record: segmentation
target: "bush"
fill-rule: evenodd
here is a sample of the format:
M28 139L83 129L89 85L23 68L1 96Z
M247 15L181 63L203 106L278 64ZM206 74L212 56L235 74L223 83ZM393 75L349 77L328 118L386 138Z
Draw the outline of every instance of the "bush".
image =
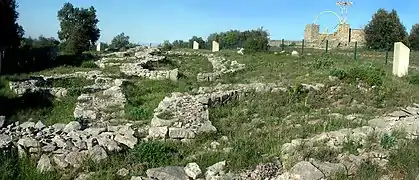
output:
M150 142L145 142L140 144L133 149L132 152L134 156L136 161L139 162L147 163L147 167L150 168L159 167L168 165L172 162L177 158L178 151L173 147L163 142L155 141L148 141Z
M371 86L379 86L383 84L383 76L385 76L385 71L380 68L375 67L371 66L360 66L352 68L347 72L348 76L347 76L350 81L355 82L358 80L361 80Z
M341 80L345 79L347 76L347 72L345 70L339 69L333 69L330 73L330 75L336 77Z
M380 68L375 67L371 66L358 66L352 68L348 70L338 69L333 69L330 73L331 77L332 76L338 77L341 80L345 80L353 83L358 81L359 80L371 86L378 86L382 85L384 80L382 77L386 75L385 71Z
M98 68L98 66L92 61L86 61L82 62L82 63L80 67L85 68Z
M314 64L313 63L314 68L318 69L322 69L327 68L333 65L334 63L334 62L330 57L328 54L326 54L320 57L315 59Z
M264 52L268 50L269 48L268 43L268 39L263 37L254 37L256 38L251 38L247 39L244 43L244 51L249 53L250 52Z
M408 76L408 78L407 78L409 83L412 84L417 84L415 85L419 84L419 73L415 73L413 74Z
M162 45L161 48L161 50L166 51L170 51L172 48L173 47L171 43L167 40L165 40Z

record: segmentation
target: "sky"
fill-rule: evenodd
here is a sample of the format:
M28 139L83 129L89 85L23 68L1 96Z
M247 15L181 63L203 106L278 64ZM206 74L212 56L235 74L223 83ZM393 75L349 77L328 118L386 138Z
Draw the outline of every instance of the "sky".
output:
M256 29L262 27L268 31L272 40L284 39L289 40L300 40L304 38L304 26L314 22L319 13L326 11L333 11L340 14L340 10L335 0L215 0L98 0L17 0L20 15L18 22L25 28L25 36L37 37L41 35L48 37L56 37L59 30L59 22L57 18L57 11L68 1L76 7L87 8L91 6L95 7L99 21L98 26L101 31L100 42L110 42L113 37L123 32L130 37L130 41L134 43L160 43L166 40L187 40L194 36L206 38L210 33L227 31L231 29L242 30ZM401 20L409 32L412 25L419 22L419 15L417 11L419 0L353 0L353 4L348 10L348 21L353 29L365 26L379 7L388 10L395 9L398 13ZM327 28L331 33L338 23L337 17L331 13L320 14L316 24L320 25L322 33Z

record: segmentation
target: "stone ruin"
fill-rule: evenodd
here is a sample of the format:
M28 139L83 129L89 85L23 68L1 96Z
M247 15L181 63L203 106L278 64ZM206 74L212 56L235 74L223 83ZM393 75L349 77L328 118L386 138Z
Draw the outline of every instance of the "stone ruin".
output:
M183 142L193 139L203 133L216 132L217 128L213 126L209 118L209 108L226 103L230 101L239 100L251 93L280 93L287 91L288 87L272 83L268 84L261 83L243 84L221 84L211 87L201 87L185 93L175 92L163 99L155 109L150 125L137 126L134 122L124 120L123 116L126 100L121 88L126 79L112 78L100 71L90 71L59 75L35 77L25 81L10 82L10 88L19 95L41 91L50 93L57 98L66 96L68 89L53 87L43 87L39 85L58 78L81 77L93 80L93 84L82 88L74 112L74 121L67 124L60 123L49 126L44 125L41 121L9 124L0 128L0 149L5 150L16 146L20 156L28 155L36 157L40 155L37 166L40 171L48 171L54 168L62 169L73 167L80 167L85 158L90 158L94 161L99 162L106 159L110 153L132 148L139 142L154 139L179 140ZM381 167L385 166L388 161L389 150L380 148L367 152L358 148L359 155L338 154L336 162L323 162L313 159L304 159L300 147L315 150L321 146L339 150L345 141L352 140L362 143L366 143L366 139L371 135L378 137L384 134L400 129L405 130L409 139L416 139L419 135L419 105L414 103L414 107L409 107L369 120L367 126L355 128L348 128L335 131L326 132L304 139L295 139L282 145L281 155L272 162L259 164L256 168L237 173L225 172L226 161L221 161L207 168L203 173L198 164L191 162L184 167L178 166L161 167L149 169L146 173L148 178L134 176L130 179L166 179L175 177L179 179L196 179L203 176L207 179L321 179L332 177L334 173L343 171L352 175L363 161L370 160ZM131 50L137 55L134 61L138 63L146 59L161 59L148 53L150 49L141 49ZM127 58L125 52L115 55L119 62L118 66L122 67ZM306 90L319 90L325 86L321 84L310 85L302 84ZM102 67L110 66L105 57L98 64ZM214 62L229 62L208 54L208 59L215 58ZM121 169L118 173L129 174L128 170ZM349 115L341 118L348 118L353 119L358 117ZM88 177L90 174L80 174L79 178ZM219 64L221 68L223 63L211 63L215 66ZM297 162L290 167L290 162ZM1 117L0 121L4 121L5 117Z
M241 64L234 60L232 61L228 60L225 58L220 56L216 56L213 54L208 54L193 52L187 52L169 51L168 54L173 55L178 55L183 56L194 55L206 57L213 67L213 72L203 73L198 73L197 76L197 80L198 82L209 81L214 81L218 79L223 75L225 74L234 73L242 70L245 69L245 64Z
M100 60L95 62L99 67L104 68L108 66L119 66L121 72L126 75L130 76L134 76L157 80L166 79L170 79L176 81L179 74L178 69L168 70L157 70L149 69L151 63L156 62L162 62L166 60L166 56L163 56L158 48L144 46L140 46L129 50L125 52L117 52L104 55Z
M331 34L326 34L320 33L320 25L316 24L307 24L304 31L304 38L306 47L321 48L325 48L326 40L328 40L329 48L336 48L353 47L356 41L360 47L365 41L365 32L361 29L354 29L350 28L350 24L340 23L337 28L337 31Z

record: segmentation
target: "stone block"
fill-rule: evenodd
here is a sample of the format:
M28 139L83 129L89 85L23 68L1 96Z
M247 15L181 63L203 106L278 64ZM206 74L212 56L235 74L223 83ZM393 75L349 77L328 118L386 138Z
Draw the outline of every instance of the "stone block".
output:
M97 43L96 47L96 51L101 51L101 43L99 43L101 42Z
M199 49L199 43L195 41L193 41L193 49Z
M169 128L169 137L175 139L182 139L186 138L187 139L191 139L195 138L195 132L194 134L191 130L187 129L180 128L176 128L172 127L174 128Z
M393 64L393 75L395 75L399 77L402 77L408 74L409 61L410 53L410 49L405 45L401 42L397 42L395 43L394 44Z
M212 52L218 52L219 50L219 43L215 41L212 41Z

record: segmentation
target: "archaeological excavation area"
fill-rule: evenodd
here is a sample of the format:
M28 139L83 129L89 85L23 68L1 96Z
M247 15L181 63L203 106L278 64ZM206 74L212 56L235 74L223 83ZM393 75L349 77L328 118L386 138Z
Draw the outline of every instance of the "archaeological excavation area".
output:
M33 173L48 179L129 179L133 180L160 179L188 180L193 179L316 179L393 179L414 177L418 171L417 167L405 169L401 162L413 166L417 164L419 142L417 138L419 129L419 105L414 102L419 97L418 88L411 80L392 76L392 66L371 66L371 61L346 62L342 59L324 56L315 52L303 58L291 56L289 52L283 53L269 52L253 55L241 54L226 50L214 52L195 49L183 49L171 51L163 51L154 47L138 46L122 52L100 53L98 60L90 62L89 67L60 67L22 76L7 77L2 91L10 93L12 97L3 104L0 119L0 149L10 157L1 160L5 162L17 159L28 165L24 167L36 169ZM15 109L19 106L27 109ZM414 74L416 69L408 73Z

